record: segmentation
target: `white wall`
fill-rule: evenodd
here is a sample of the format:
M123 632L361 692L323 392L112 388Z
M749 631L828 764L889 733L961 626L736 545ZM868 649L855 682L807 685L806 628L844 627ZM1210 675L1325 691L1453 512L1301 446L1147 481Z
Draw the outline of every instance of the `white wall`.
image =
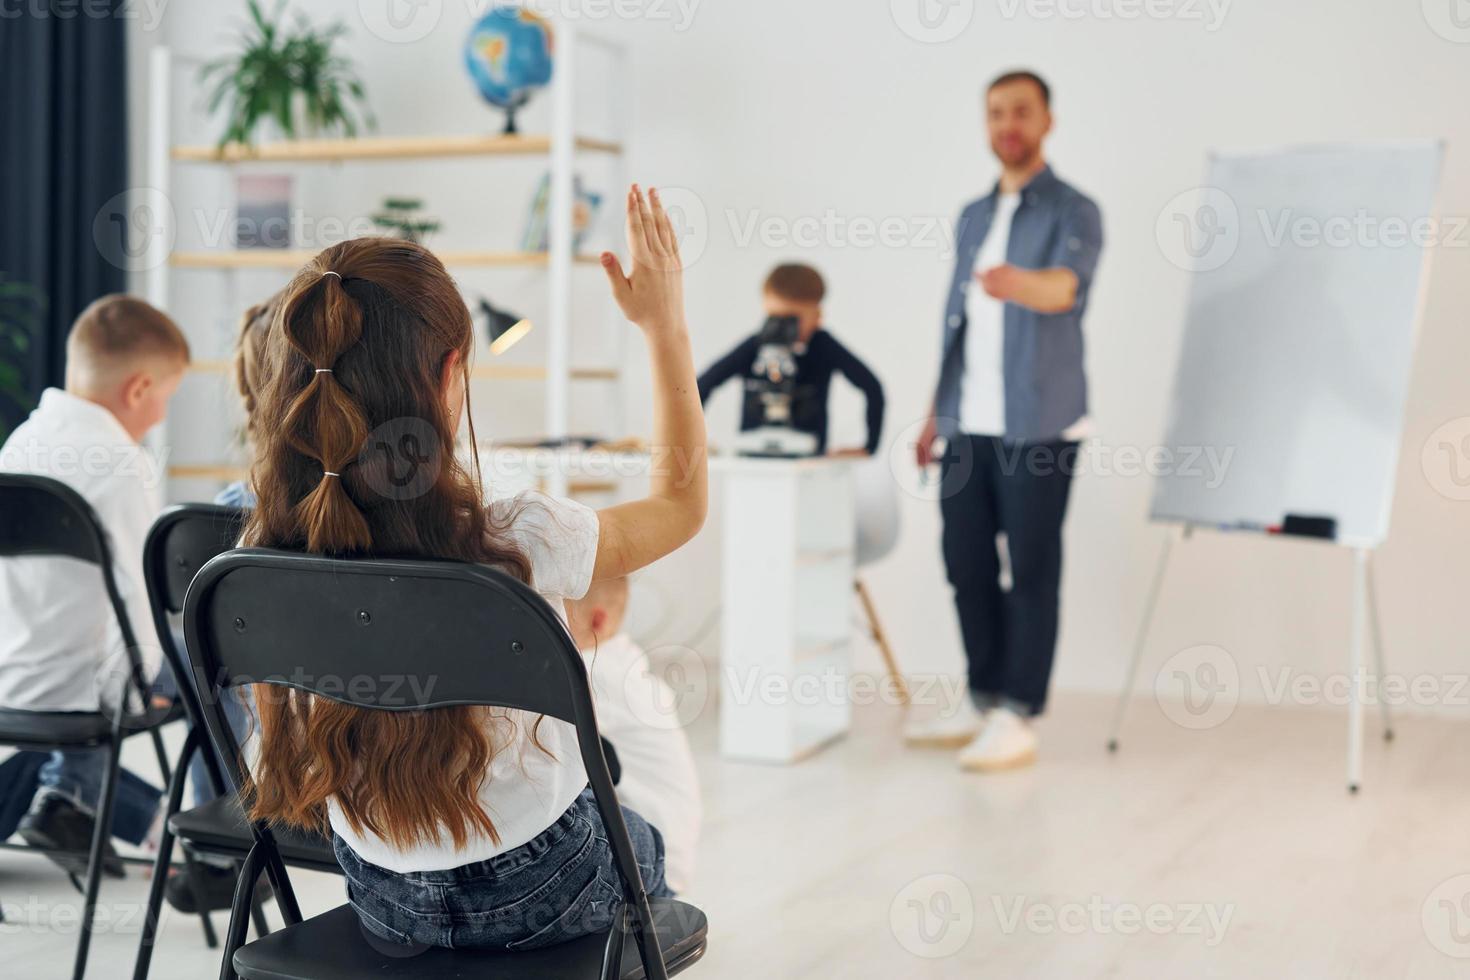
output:
M1156 17L1112 17L1106 0L1063 0L1066 17L1042 0L955 1L947 8L964 29L943 44L917 41L897 25L919 0L855 4L836 0L702 0L686 24L673 0L566 1L559 8L634 46L632 175L648 184L683 188L697 256L687 275L697 358L711 359L757 325L759 281L782 258L814 262L830 279L829 325L880 372L889 395L888 445L924 412L936 376L942 291L951 261L935 222L951 223L963 202L984 192L995 177L977 111L982 83L1005 67L1034 66L1054 83L1056 128L1048 153L1060 174L1097 198L1104 212L1107 242L1087 324L1094 418L1106 447L1148 447L1160 438L1188 280L1155 239L1155 222L1166 202L1200 181L1206 149L1326 140L1443 136L1450 142L1441 206L1445 215L1470 215L1470 121L1462 102L1470 83L1470 47L1434 32L1452 0L1386 4L1377 0L1155 1ZM1431 451L1433 481L1421 467L1421 450L1439 425L1470 414L1463 368L1470 346L1463 327L1470 304L1470 232L1437 251L1407 419L1391 538L1380 554L1379 579L1392 670L1439 677L1468 670L1457 595L1470 567L1470 506L1445 497L1448 459ZM1247 698L1258 695L1257 666L1330 674L1344 662L1350 558L1340 549L1281 541L1201 536L1179 552L1149 655L1152 664L1191 644L1219 643L1238 659ZM1162 533L1146 521L1149 478L1091 474L1077 484L1069 522L1059 685L1107 689L1117 685ZM467 132L494 126L460 69L459 47L477 4L443 0L434 29L415 43L387 43L366 30L351 0L310 3L312 18L344 17L384 133ZM940 559L936 505L905 493L902 545L868 576L907 669L958 671L959 642ZM452 219L442 243L461 245L453 219L463 204L509 194L509 209L478 211L480 227L514 242L535 168L487 181L483 170L446 168L423 182L433 207ZM669 610L663 641L685 642L719 594L713 575L699 572L717 554L713 522L703 541L651 577ZM243 16L242 2L170 4L162 28L143 40L196 52L216 51ZM350 212L395 189L380 170L357 169L313 179L305 194ZM861 438L860 402L846 390L838 395L838 442ZM830 218L813 241L743 240L750 221L791 234ZM716 438L734 430L736 396L727 390L710 410ZM897 222L898 247L860 240L858 222ZM217 287L182 286L200 311L221 305ZM913 486L907 448L893 452L900 483ZM484 287L520 291L533 304L533 284L517 281ZM585 308L598 309L600 283L590 282ZM611 13L640 9L643 18L621 19ZM544 98L526 122L544 120ZM633 383L635 418L646 418Z

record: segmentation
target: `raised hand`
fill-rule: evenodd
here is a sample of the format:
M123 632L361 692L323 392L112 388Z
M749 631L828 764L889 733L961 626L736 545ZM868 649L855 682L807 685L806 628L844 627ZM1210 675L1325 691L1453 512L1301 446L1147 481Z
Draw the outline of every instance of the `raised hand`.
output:
M665 556L692 538L703 524L707 510L707 441L682 297L682 266L672 225L655 189L645 198L637 184L631 187L627 201L627 228L630 268L627 276L611 252L600 256L615 298L624 315L644 331L650 366L648 387L653 412L647 496L599 510L598 550L592 580L621 577Z
M685 326L682 286L682 268L677 240L671 223L656 189L650 189L647 198L635 183L627 194L627 235L631 268L626 275L619 261L610 251L602 253L601 262L610 282L615 299L626 318L651 334L683 330Z

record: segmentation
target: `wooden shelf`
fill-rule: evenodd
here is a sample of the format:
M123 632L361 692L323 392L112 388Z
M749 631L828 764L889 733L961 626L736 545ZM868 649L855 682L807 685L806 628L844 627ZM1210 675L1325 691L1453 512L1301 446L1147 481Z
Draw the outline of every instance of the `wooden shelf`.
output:
M249 469L242 465L216 464L178 464L168 467L168 477L176 479L205 479L231 482L245 479Z
M253 146L229 144L222 148L211 145L183 145L171 147L171 156L175 161L205 163L271 162L325 162L338 161L462 157L492 155L545 155L551 153L551 137L535 135L469 135L437 137L372 137L276 141ZM578 151L617 154L622 152L621 144L613 141L579 137L575 141Z
M318 250L261 248L257 249L219 249L203 251L175 251L170 256L170 264L177 268L208 269L266 268L297 269L318 254ZM541 252L463 250L444 250L433 253L448 267L545 267L549 265L549 254ZM580 264L599 264L598 255L579 255L573 260Z
M538 365L491 365L474 366L471 371L472 378L479 380L525 380L529 381L544 380L547 375L546 368ZM571 368L570 375L573 380L589 380L614 381L620 379L620 373L616 368ZM191 363L188 369L190 373L209 374L228 374L233 372L233 362L221 360L199 360Z
M547 372L543 366L531 365L478 365L471 368L471 377L475 379L528 380L545 380ZM590 380L615 381L620 378L620 372L613 368L574 368L569 369L570 377L574 380Z

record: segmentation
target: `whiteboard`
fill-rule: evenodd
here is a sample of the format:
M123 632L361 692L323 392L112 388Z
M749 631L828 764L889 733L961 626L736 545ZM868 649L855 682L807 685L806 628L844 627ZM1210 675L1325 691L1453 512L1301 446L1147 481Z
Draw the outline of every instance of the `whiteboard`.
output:
M1388 531L1401 429L1429 246L1455 231L1432 217L1443 149L1440 142L1325 146L1211 155L1205 186L1172 202L1157 226L1160 248L1192 273L1184 332L1166 431L1166 465L1158 467L1151 511L1154 520L1249 528L1277 526L1288 513L1336 518L1339 542L1366 547L1382 542Z

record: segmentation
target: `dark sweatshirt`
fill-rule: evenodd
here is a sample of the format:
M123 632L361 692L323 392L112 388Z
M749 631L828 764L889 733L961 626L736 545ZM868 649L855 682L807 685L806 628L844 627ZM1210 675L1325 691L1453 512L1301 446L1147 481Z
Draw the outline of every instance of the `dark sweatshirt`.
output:
M824 329L818 329L807 342L805 350L795 355L797 388L792 401L792 428L815 435L818 441L817 453L825 452L828 426L827 403L833 371L838 371L865 394L867 406L867 452L876 453L880 439L885 403L881 384L868 367ZM753 335L705 370L697 379L701 403L707 401L713 390L731 378L739 376L745 380L745 392L742 410L741 432L759 427L764 421L753 367L758 350L758 335Z

